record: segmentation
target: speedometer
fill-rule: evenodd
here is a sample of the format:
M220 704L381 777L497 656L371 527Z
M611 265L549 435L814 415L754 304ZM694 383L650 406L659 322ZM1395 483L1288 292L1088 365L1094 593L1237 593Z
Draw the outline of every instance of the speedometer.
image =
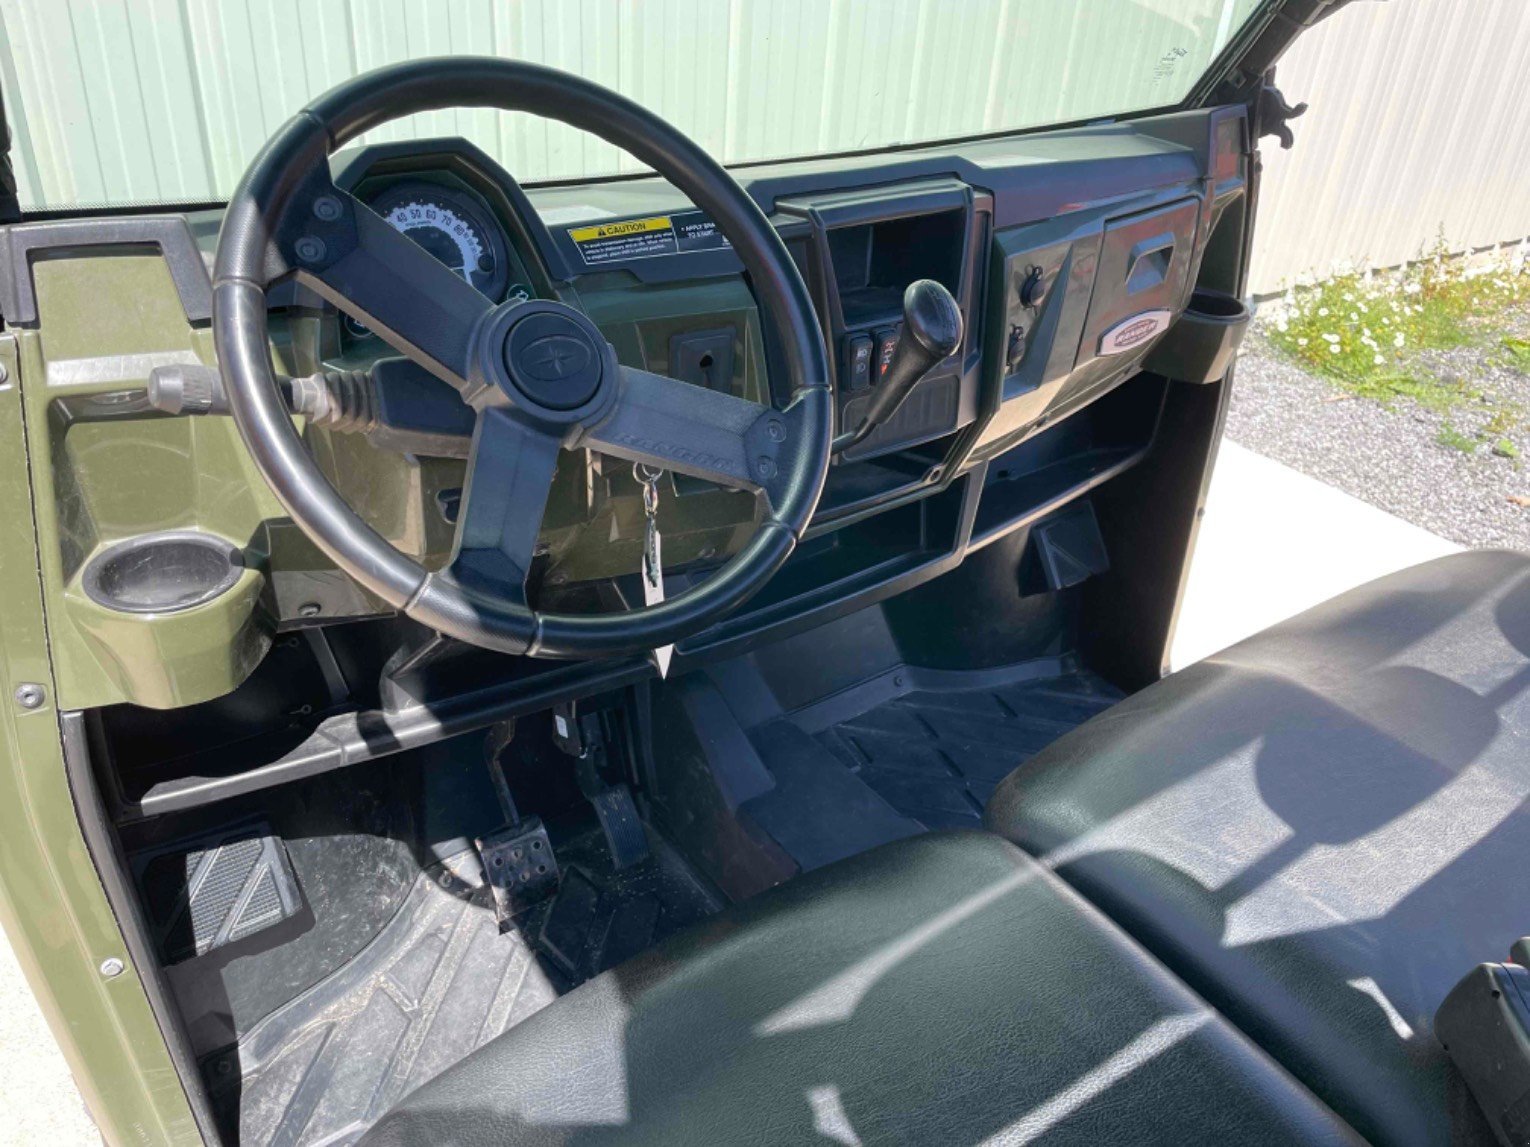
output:
M425 181L409 180L394 184L370 203L374 211L495 302L502 301L509 272L507 246L501 229L488 210L469 193Z

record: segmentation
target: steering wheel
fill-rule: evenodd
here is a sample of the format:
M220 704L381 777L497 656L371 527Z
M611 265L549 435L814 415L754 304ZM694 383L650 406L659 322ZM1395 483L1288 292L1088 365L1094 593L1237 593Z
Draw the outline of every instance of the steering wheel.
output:
M297 525L346 573L386 602L437 632L492 650L546 657L600 656L656 648L695 633L751 597L786 560L809 522L822 490L831 452L832 413L823 340L806 288L775 229L736 181L695 143L659 117L608 89L561 71L517 61L466 57L407 62L366 73L319 97L279 129L253 161L231 199L220 234L214 274L213 329L219 364L238 429L263 477ZM558 301L495 304L331 180L326 156L357 136L395 118L454 105L532 112L596 134L652 167L712 217L749 273L757 299L774 325L791 385L790 404L780 410L622 365L586 314ZM389 344L450 384L477 413L453 553L445 569L433 573L393 547L346 505L305 450L275 381L268 342L266 288L289 275L371 328ZM707 580L660 604L608 614L576 615L533 610L527 603L526 581L560 449L587 448L647 466L687 474L756 493L758 529L744 548Z

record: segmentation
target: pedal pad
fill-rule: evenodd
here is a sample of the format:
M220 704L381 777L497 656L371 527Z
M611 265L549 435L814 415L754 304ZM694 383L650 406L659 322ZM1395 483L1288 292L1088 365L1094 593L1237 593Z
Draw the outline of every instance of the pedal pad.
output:
M166 964L178 963L243 939L294 916L301 908L301 894L284 846L265 821L254 821L133 855L131 865L142 895L157 948Z
M517 917L544 900L558 888L561 876L545 827L538 817L526 817L517 825L499 830L475 841L488 880L494 895L497 917L502 931Z
M614 869L620 871L647 859L649 852L648 841L630 791L624 783L600 790L592 799L611 856Z

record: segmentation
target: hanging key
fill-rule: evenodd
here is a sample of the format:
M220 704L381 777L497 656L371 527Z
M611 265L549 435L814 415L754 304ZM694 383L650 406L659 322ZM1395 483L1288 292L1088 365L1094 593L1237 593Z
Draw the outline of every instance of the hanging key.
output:
M657 520L659 501L658 483L664 472L641 463L635 463L633 469L634 476L643 488L643 504L646 523L642 570L642 577L645 606L652 606L665 600L662 573L661 538ZM667 645L651 651L654 661L662 677L666 677L673 652L673 645Z

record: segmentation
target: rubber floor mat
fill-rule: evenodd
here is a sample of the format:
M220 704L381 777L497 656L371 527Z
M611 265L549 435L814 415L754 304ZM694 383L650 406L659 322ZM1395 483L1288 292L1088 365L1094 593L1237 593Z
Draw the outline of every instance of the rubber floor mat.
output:
M599 828L569 837L556 847L565 876L558 893L502 935L476 851L464 852L421 873L395 916L364 950L320 983L256 1024L236 1045L204 1058L203 1071L225 1132L243 1147L306 1147L352 1143L403 1096L584 980L640 952L667 935L718 910L720 904L661 838L654 836L647 860L614 872Z
M556 896L542 909L526 918L526 934L532 937L551 979L563 991L632 957L675 932L720 910L721 900L701 883L689 867L660 835L648 834L649 856L620 870L614 868L602 831L596 828L565 840L556 847L559 863L565 867L565 878Z
M999 781L1057 738L1120 700L1123 694L1103 679L1084 670L1060 676L967 688L945 686L916 689L824 729L809 729L821 743L897 811L929 828L980 826L983 807Z
M342 968L256 1025L234 1048L209 1056L203 1065L215 1105L241 1145L335 1144L352 1142L400 1097L552 1000L558 995L523 937L515 931L499 934L491 898L474 853L468 852L422 872L398 912L373 942Z

